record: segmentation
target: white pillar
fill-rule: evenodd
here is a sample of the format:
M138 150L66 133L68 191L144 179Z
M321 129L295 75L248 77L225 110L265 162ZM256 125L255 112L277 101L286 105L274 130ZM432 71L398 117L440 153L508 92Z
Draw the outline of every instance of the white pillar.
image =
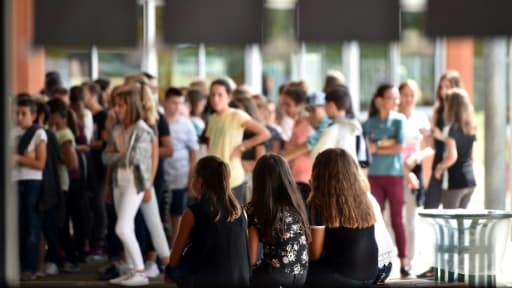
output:
M432 91L437 91L437 87L439 79L440 79L442 74L446 71L446 38L437 38L435 39L434 48L434 90Z
M91 81L93 81L99 77L99 55L98 50L96 46L92 46L90 50L90 73Z
M393 42L389 44L388 52L389 70L389 81L391 84L396 86L399 85L400 79L400 46L398 42Z
M200 43L198 49L198 78L201 79L206 79L207 74L206 71L206 50L205 45L204 43Z
M342 61L343 73L346 79L346 84L349 89L351 95L353 108L355 114L359 116L360 108L360 47L358 41L351 41L345 42L342 46Z
M306 46L305 42L302 42L300 45L299 60L299 81L303 81L305 80L306 72L306 55L307 51L306 50Z
M143 34L142 57L141 70L151 74L158 77L158 61L156 39L156 12L157 0L142 0L143 6Z
M245 84L249 85L252 89L254 93L260 94L262 91L262 59L260 49L258 44L250 44L245 49L245 57L244 61L245 73Z
M509 114L508 125L509 129L508 137L509 141L508 144L510 148L509 149L509 154L508 152L509 157L508 162L509 164L509 190L512 190L512 169L510 169L512 166L512 110L512 37L509 42L508 53L508 76L509 74L508 84ZM508 207L512 207L512 197Z
M505 209L506 177L506 138L502 136L506 133L506 119L507 115L506 96L506 70L507 66L506 62L507 46L506 39L502 38L485 39L484 48L484 71L485 125L485 209Z

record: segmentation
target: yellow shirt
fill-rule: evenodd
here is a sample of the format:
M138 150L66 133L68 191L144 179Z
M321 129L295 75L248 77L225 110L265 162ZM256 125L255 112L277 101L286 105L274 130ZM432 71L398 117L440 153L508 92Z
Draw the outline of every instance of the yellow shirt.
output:
M208 144L209 155L213 155L219 157L229 165L231 172L230 187L233 188L242 184L245 179L245 174L242 165L241 158L235 158L231 160L230 157L235 147L243 142L243 134L244 130L243 123L244 123L252 118L245 112L241 110L229 108L228 110L222 114L216 113L209 118L206 135L209 139L209 146Z

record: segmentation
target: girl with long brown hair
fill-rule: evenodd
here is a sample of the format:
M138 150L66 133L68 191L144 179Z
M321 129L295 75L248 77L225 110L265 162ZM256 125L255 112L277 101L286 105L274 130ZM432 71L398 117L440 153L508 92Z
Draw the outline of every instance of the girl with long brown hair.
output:
M253 270L252 285L256 287L296 287L301 286L305 283L308 266L308 248L307 244L310 239L310 233L304 201L294 181L287 163L282 157L276 154L266 154L257 161L253 174L253 197L248 207L249 229L249 252L251 264L257 267ZM263 260L258 264L258 248L261 241L263 245Z
M195 203L185 210L171 255L170 263L166 269L167 278L177 282L179 286L193 287L191 285L199 287L249 287L250 269L247 242L247 218L230 188L230 169L227 163L215 156L207 156L198 161L193 172L191 187L194 194L199 198L199 202Z
M311 233L312 240L309 246L310 268L306 285L313 287L324 287L364 285L373 283L377 274L378 249L375 237L374 226L376 219L367 194L367 187L364 182L357 163L347 151L339 148L325 150L317 156L313 166L313 172L311 182L313 192L309 198Z
M473 145L476 139L475 134L476 128L473 109L466 91L457 87L457 89L448 90L445 100L444 120L446 125L443 131L445 147L445 156L442 160L435 168L435 172L434 176L439 180L443 175L443 181L441 199L444 209L466 208L476 185L472 160L472 153Z

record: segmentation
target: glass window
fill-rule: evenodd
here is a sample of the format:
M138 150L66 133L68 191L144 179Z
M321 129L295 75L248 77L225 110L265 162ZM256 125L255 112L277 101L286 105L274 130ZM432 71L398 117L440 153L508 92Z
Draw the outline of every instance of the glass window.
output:
M361 110L366 110L378 85L385 82L389 82L389 75L388 46L383 44L376 44L360 43L360 96Z
M123 82L124 77L130 75L139 73L141 70L141 55L140 51L135 50L131 51L127 50L100 50L98 54L99 58L99 76L102 77L109 78L113 84L119 84Z
M244 72L244 47L240 46L210 46L206 45L206 75L209 80L214 80L219 77L228 76L232 78L239 85L245 83Z
M90 52L82 50L67 50L50 48L46 50L46 63L45 61L46 71L58 71L61 75L64 86L68 87L81 84L81 83L90 79Z
M176 86L188 86L188 84L198 78L198 50L199 50L197 45L177 45L172 51L172 72L171 74L172 84Z

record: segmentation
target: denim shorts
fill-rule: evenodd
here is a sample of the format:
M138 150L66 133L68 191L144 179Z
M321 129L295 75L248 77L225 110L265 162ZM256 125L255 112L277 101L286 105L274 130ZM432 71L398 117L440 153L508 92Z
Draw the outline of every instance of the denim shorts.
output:
M179 216L183 215L184 211L187 207L188 201L188 191L187 187L182 189L178 189L172 190L171 195L171 199L170 214L174 216Z

